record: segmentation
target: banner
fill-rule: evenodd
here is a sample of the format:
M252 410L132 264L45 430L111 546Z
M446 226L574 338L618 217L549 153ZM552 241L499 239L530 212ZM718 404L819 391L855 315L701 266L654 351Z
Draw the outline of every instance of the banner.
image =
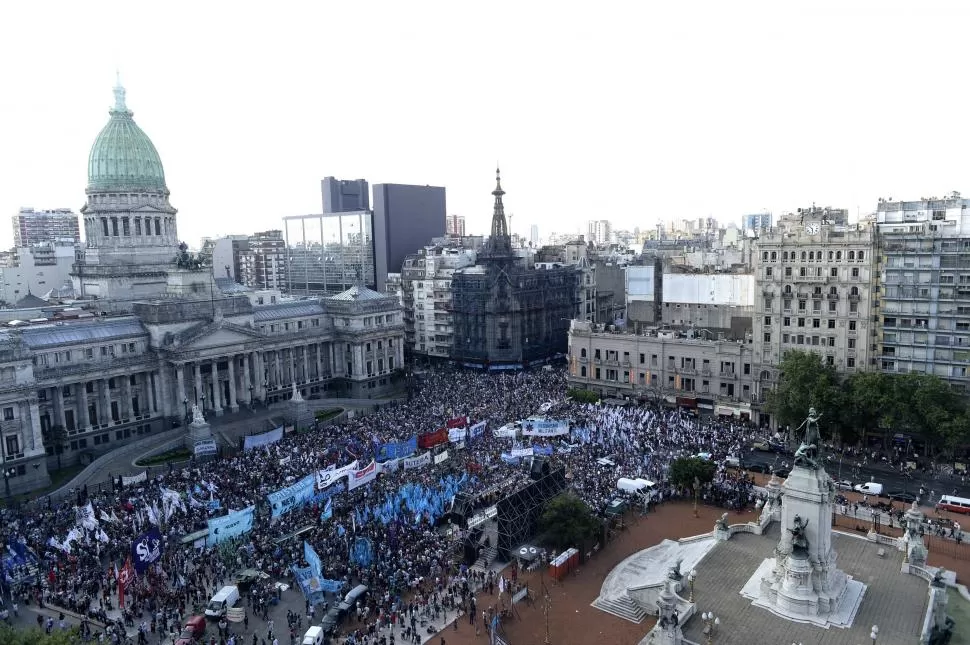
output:
M368 484L376 479L378 473L376 461L372 461L369 465L362 469L352 472L348 478L348 490L353 490L361 486Z
M569 430L569 425L568 421L558 420L527 420L522 422L523 429L522 434L528 436L555 436L568 434Z
M324 509L321 513L320 517L321 521L326 521L332 518L333 514L333 508L332 499L327 499Z
M346 483L342 481L337 483L336 483L321 491L319 491L313 496L312 501L319 502L328 501L333 497L338 494L346 491Z
M394 459L394 460L378 463L377 466L378 474L383 474L389 472L393 472L397 471L400 467L403 460L399 459Z
M462 427L463 428L453 428L448 431L448 438L449 442L455 443L460 441L464 441L467 433L466 429Z
M497 438L514 438L516 435L516 428L511 425L507 425L493 431L493 436Z
M409 458L403 460L403 466L405 470L417 468L427 465L431 463L431 452L427 452L417 457Z
M320 590L327 592L336 593L340 592L344 585L343 581L336 580L320 579Z
M365 567L369 565L373 559L373 546L371 540L365 537L357 537L351 550L351 560L360 566Z
M446 422L446 429L465 428L468 424L468 416L463 416L454 418Z
M216 455L218 452L217 444L214 440L208 439L210 440L203 440L195 442L193 450L195 456L203 456Z
M310 567L302 568L294 566L291 569L295 576L300 587L303 592L306 599L312 604L316 604L323 601L322 590L320 584L320 579L315 575Z
M509 451L510 456L518 458L525 457L533 456L533 447L529 446L524 448L513 448Z
M344 477L355 471L358 467L358 461L355 460L349 464L338 468L332 466L327 469L321 470L316 473L316 486L318 490L322 491Z
M275 518L307 502L313 497L314 487L316 480L316 476L311 474L302 478L295 483L287 487L273 493L268 494L267 498L272 508L271 517Z
M377 457L378 461L387 461L407 457L417 452L417 435L407 440L401 442L384 444L380 446Z
M226 610L226 620L229 622L235 622L233 623L243 622L245 619L245 607L231 607Z
M435 465L440 464L448 460L449 454L447 450L446 450L441 453L435 455L433 460Z
M153 528L145 533L137 537L132 543L131 551L132 559L135 569L139 575L143 574L149 567L160 559L162 554L162 545L161 534L157 528Z
M129 558L119 573L116 569L118 585L119 607L122 608L125 606L125 593L130 585L134 580L135 572L132 566L130 558Z
M283 436L284 428L281 426L270 431L260 434L248 436L244 437L244 443L243 447L245 451L273 444L281 440Z
M480 421L469 428L468 434L468 438L472 439L483 436L486 428L486 421Z
M444 428L433 432L420 435L417 442L419 447L425 449L431 448L448 441L448 430Z
M254 518L254 505L244 509L224 516L208 519L208 534L206 538L206 546L211 547L231 538L246 533L252 529Z
M127 486L146 481L147 479L147 471L145 471L133 476L122 476L121 480L123 486Z
M551 456L553 453L553 447L550 445L537 445L533 447L533 455L540 455Z
M318 577L318 578L322 576L322 570L320 558L313 547L306 541L304 541L304 558L307 562L314 575Z

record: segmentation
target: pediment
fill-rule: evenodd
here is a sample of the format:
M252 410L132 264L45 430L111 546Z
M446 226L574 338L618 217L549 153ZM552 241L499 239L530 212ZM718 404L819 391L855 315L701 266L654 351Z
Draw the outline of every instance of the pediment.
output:
M257 332L246 328L235 326L219 326L211 325L199 330L183 342L179 350L203 350L211 348L218 348L247 343L262 338Z

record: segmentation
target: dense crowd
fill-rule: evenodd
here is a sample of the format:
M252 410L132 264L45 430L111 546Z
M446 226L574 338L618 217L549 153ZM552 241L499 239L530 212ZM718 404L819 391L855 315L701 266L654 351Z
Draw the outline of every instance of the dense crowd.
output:
M108 627L107 642L123 642L123 627L136 630L141 641L163 642L222 585L230 583L239 570L254 569L269 576L254 583L245 598L246 616L268 618L268 610L279 598L278 580L293 584L290 566L304 566L303 539L312 544L320 558L325 578L344 582L343 590L365 583L371 592L352 614L348 643L382 643L379 625L397 624L402 640L420 642L421 620L430 621L447 605L473 612L470 589L479 574L460 565L458 532L443 531L437 516L407 514L393 508L390 516L362 515L359 509L379 506L407 486L433 490L446 480L461 483L461 491L485 506L529 481L528 460L508 458L513 443L552 448L552 466L564 465L570 487L597 513L616 497L618 477L647 478L657 483L655 502L688 495L669 481L669 465L678 456L708 453L717 464L759 435L746 421L698 417L683 411L581 404L566 399L565 372L543 369L520 373L484 374L466 371L435 371L422 374L408 401L391 404L367 415L289 435L273 445L158 475L137 484L88 494L61 503L4 511L0 537L12 552L24 546L38 557L40 575L21 582L23 570L5 570L7 590L27 603L44 603L68 609L103 623L118 609L116 576L130 554L134 538L156 524L165 539L161 559L127 589L119 628ZM404 440L445 426L449 420L467 416L471 423L487 421L485 435L447 447L451 456L444 463L386 473L368 485L333 496L333 516L321 518L325 501L318 500L271 519L265 496L329 465L342 466L357 458L362 466L371 460L376 445ZM206 527L208 518L255 505L256 519L251 532L208 548L186 537ZM706 502L735 508L751 501L751 482L721 466L703 495ZM544 417L569 420L570 434L556 437L495 437L493 430L540 413ZM62 538L78 528L77 509L90 501L98 526L80 530L65 550ZM349 557L353 541L366 536L373 548L366 563ZM183 502L169 511L158 507L164 491L177 491ZM306 617L293 615L277 633L294 636ZM233 628L220 622L220 636L227 640ZM476 584L495 585L495 580L482 576ZM307 608L319 617L328 607ZM208 501L219 499L218 510Z

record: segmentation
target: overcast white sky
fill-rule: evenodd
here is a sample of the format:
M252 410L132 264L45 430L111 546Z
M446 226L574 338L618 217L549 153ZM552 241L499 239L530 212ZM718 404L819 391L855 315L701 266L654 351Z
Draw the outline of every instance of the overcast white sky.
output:
M104 2L5 2L0 10L0 214L12 215L20 206L81 208L90 145L107 120L115 69L120 68L130 107L162 157L181 236L194 247L202 236L279 228L282 216L321 211L319 180L326 175L379 182L444 185L450 213L465 215L473 232L488 230L495 161L501 162L513 232L577 232L587 219L609 219L620 227L651 226L658 221L712 215L724 222L767 208L777 213L813 203L871 212L879 196L912 199L970 188L962 150L968 148L966 71L969 2L572 2L568 1L412 2ZM0 223L0 245L12 242L11 225Z

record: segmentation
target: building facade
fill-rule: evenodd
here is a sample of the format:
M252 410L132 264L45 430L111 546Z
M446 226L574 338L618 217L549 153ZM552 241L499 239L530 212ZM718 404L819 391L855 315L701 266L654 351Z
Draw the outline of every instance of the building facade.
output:
M652 331L641 334L611 331L607 325L574 320L570 325L568 356L569 366L567 379L570 387L594 391L607 398L637 398L711 411L724 415L745 416L757 421L757 410L751 406L756 399L753 355L750 344L728 341L712 341L684 339L669 332Z
M757 234L771 229L773 217L769 211L763 213L747 214L742 216L742 231Z
M416 252L431 243L432 239L446 234L446 193L443 187L390 184L376 184L373 188L373 217L374 251L376 267L376 291L383 291L387 274L400 272L406 256Z
M75 295L82 299L100 299L119 310L125 310L135 298L149 297L166 290L166 269L171 266L178 250L179 242L176 223L176 209L171 206L162 163L153 143L133 120L133 112L127 108L124 87L114 87L115 104L109 111L109 122L98 135L91 150L88 163L87 201L81 210L85 235L85 248L75 267L72 277Z
M886 372L917 372L938 375L960 390L966 392L970 386L970 240L970 201L955 193L945 198L895 202L880 201L876 215L881 242L882 266L882 289L880 306L879 367Z
M754 270L756 283L753 343L754 360L759 367L758 379L764 383L773 383L777 377L776 367L788 350L810 351L822 355L827 363L843 373L869 370L875 363L876 326L873 320L877 299L877 234L873 228L865 226L843 226L830 224L828 218L799 217L782 220L779 226L758 238L754 252Z
M587 224L586 239L597 245L608 245L612 239L612 227L610 221L606 220L589 220Z
M568 323L578 312L581 270L573 265L536 269L530 260L519 256L513 249L504 210L503 191L497 171L490 241L475 266L457 270L452 277L452 302L455 333L452 358L468 366L490 369L511 369L550 359L566 352Z
M80 244L80 235L79 216L70 209L57 209L36 211L32 208L21 208L18 213L12 217L15 247L22 247L68 241L74 244Z
M239 272L239 281L246 286L256 289L285 290L287 285L287 253L286 242L280 229L262 232L258 232L247 238L245 248L240 252L238 260Z
M321 186L323 202L323 213L334 213L370 210L370 199L368 182L364 179L348 180L340 180L333 177L325 177L321 182Z
M284 217L284 233L287 250L285 271L288 293L299 295L331 295L342 292L357 284L373 289L377 288L377 270L373 224L373 214L369 211L352 211L346 212Z
M446 225L446 235L452 237L464 237L466 234L465 218L464 216L452 214L447 216Z
M71 274L76 258L76 247L72 242L62 243L51 242L28 247L17 248L15 266L0 268L0 300L12 306L29 294L43 299L47 294L57 295L65 288L71 290Z

